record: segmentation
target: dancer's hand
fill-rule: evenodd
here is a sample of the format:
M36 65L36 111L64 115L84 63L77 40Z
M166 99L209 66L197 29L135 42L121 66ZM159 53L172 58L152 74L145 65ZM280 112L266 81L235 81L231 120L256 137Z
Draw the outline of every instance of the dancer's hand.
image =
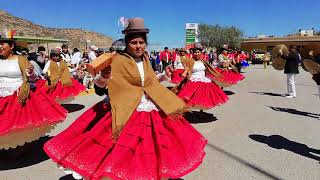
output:
M25 71L27 75L28 76L29 76L33 73L34 67L33 65L29 65L25 70Z

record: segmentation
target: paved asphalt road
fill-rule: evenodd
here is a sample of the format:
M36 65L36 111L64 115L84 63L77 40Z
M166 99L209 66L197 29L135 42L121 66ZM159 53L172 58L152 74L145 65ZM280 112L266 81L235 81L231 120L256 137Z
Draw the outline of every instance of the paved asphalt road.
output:
M190 121L209 141L206 150L207 154L202 165L192 173L182 178L186 180L210 180L215 179L219 180L278 179L315 180L320 178L320 118L320 99L316 96L317 88L310 75L302 70L296 79L297 89L297 99L288 99L279 96L286 91L286 80L283 72L273 70L270 65L266 71L261 65L255 65L244 70L246 79L238 85L225 89L231 99L225 105L206 111L207 115L202 119L190 117L196 116L196 112L189 116ZM41 145L49 138L44 138L32 144L33 152L16 162L0 161L0 180L71 180L70 176L66 176L52 161L45 156L41 150ZM95 95L78 96L73 102L64 106L71 111L66 121L59 125L49 135L53 136L65 129L77 117L96 102L102 98Z

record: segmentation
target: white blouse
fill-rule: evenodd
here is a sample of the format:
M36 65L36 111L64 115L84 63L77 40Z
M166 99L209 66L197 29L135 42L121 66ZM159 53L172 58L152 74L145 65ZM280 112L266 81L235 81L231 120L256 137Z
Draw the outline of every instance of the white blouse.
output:
M153 110L159 111L158 107L154 104L145 92L141 98L140 102L136 109L136 110L140 112L142 111L146 112L150 112ZM141 81L142 86L144 86L144 74L143 61L141 60L136 60L136 64L139 72L140 73ZM99 74L96 78L95 83L98 87L103 87L107 84L104 84L107 79L102 78ZM109 97L106 97L104 101L108 103L109 101ZM163 74L159 74L159 76L157 75L158 78L160 78L164 75ZM99 79L103 79L104 82L99 82Z
M206 72L205 74L206 69L205 65L199 60L200 61L195 61L193 68L192 74L190 78L191 81L194 82L204 82L208 83L212 81L210 79L206 77Z
M181 61L180 56L177 56L176 59L176 61L174 61L174 68L177 69L184 69L184 67Z
M46 74L48 72L50 65L51 60L47 61L47 63L45 65L44 70L43 68L43 73ZM57 62L58 66L60 66L60 62Z
M14 94L14 92L18 90L22 84L23 82L23 77L19 67L18 60L0 60L0 97L4 97L9 96Z
M156 106L145 93L144 93L138 106L136 109L137 111L141 111L150 112L153 110L159 111L159 110ZM141 60L136 60L136 62L141 78L142 86L144 86L144 76L143 61Z

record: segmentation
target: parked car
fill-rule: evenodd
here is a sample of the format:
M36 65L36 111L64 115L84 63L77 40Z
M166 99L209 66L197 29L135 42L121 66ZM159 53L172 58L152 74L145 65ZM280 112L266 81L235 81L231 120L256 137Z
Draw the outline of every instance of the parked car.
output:
M254 57L251 58L252 65L253 64L262 64L263 63L263 59L265 52L264 52L261 50L256 50L255 52L254 50L254 55L255 53Z

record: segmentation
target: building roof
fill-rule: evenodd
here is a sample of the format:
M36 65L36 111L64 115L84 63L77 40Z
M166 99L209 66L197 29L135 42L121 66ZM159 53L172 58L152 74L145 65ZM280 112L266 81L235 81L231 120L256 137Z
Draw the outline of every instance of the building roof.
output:
M244 43L265 43L282 42L320 42L320 36L288 36L284 37L273 37L255 38L245 38L243 42Z
M69 41L66 39L56 39L49 37L31 37L17 36L12 37L17 41L23 41L29 43L65 43Z

